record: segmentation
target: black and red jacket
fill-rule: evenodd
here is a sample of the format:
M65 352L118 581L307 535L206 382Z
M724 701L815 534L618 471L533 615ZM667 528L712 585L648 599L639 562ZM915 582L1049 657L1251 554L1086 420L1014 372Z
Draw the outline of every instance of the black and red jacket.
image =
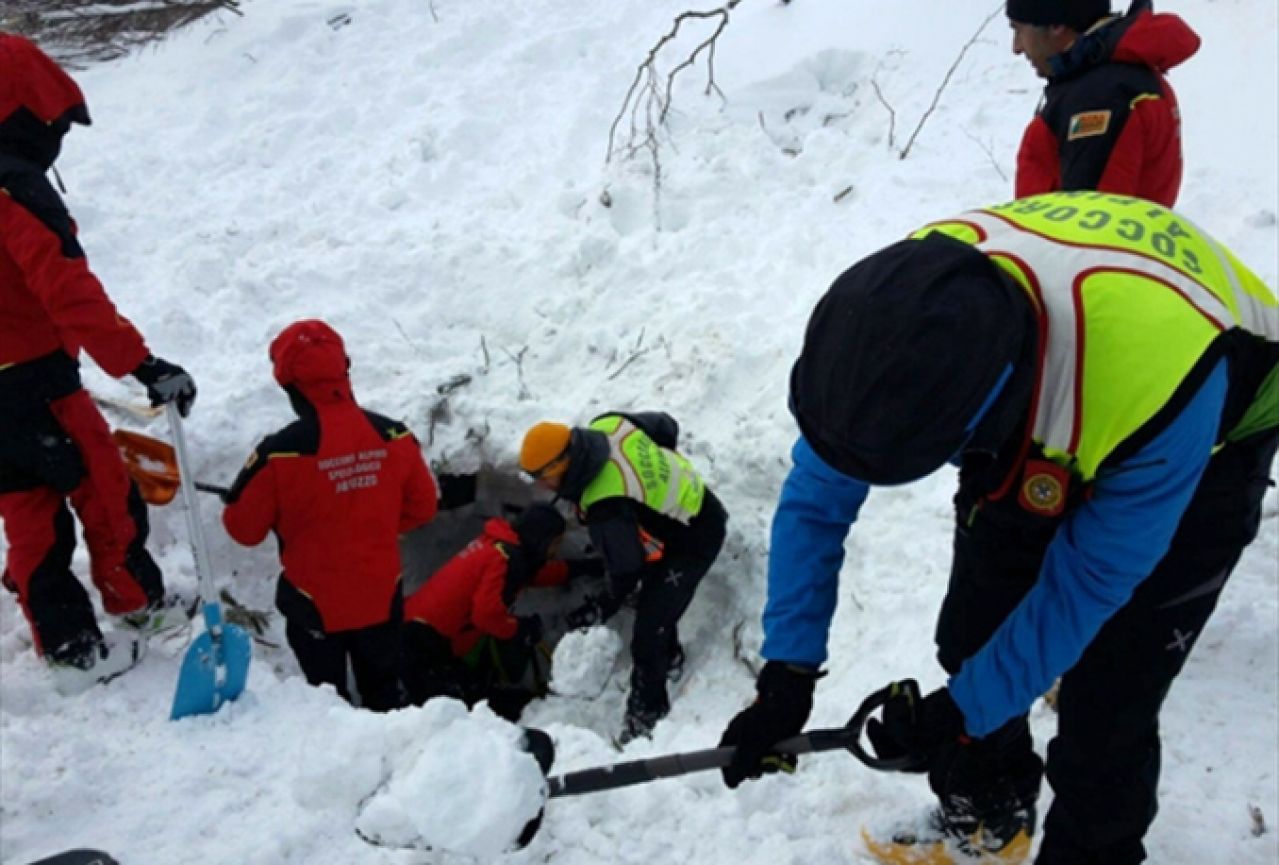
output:
M107 373L120 378L138 367L149 353L142 336L128 320L121 316L88 266L69 212L45 175L58 155L62 139L72 122L89 123L83 95L73 80L28 40L0 32L0 391L20 389L48 401L79 387L78 377L59 376L58 392L33 393L32 379L50 379L38 373L2 375L30 363L50 364L61 372L84 349ZM21 393L0 394L0 399L21 397Z
M289 620L330 633L369 627L399 616L401 565L397 536L431 520L437 511L437 488L414 436L403 424L361 409L354 400L347 375L347 359L339 336L320 321L305 321L289 326L271 346L276 378L287 390L300 419L261 441L230 490L223 525L234 540L248 546L259 544L272 530L277 535L284 569L276 602Z
M454 656L466 656L485 634L505 641L515 637L519 621L509 610L522 588L563 585L570 578L570 563L559 559L539 563L528 560L516 530L504 519L494 518L487 521L482 534L429 578L426 583L408 598L405 605L405 621L426 623L449 640Z
M1145 3L1131 12L1081 36L1069 50L1052 58L1053 68L1039 110L1024 133L1017 159L1015 194L1019 197L1060 190L1097 190L1139 197L1171 207L1177 199L1183 172L1179 111L1175 95L1164 74L1196 53L1201 40L1178 15L1153 13Z

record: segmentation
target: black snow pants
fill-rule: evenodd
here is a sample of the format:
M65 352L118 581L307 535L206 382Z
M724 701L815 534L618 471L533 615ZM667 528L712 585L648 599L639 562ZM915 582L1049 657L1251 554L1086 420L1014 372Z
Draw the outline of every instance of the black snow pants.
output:
M1037 865L1137 865L1147 858L1142 840L1157 811L1157 785L1160 768L1159 716L1162 704L1216 606L1220 594L1245 547L1255 538L1260 524L1262 502L1279 438L1279 431L1269 430L1226 446L1212 458L1163 559L1126 604L1104 626L1060 684L1058 732L1048 747L1047 776L1056 796L1046 817ZM961 482L952 571L936 632L940 664L952 673L989 638L1034 583L1046 547L1055 532L1057 521L1033 516L1019 507L1014 496L972 510L973 497ZM1005 769L1016 773L1014 786L1029 805L1038 789L1041 771L1024 715L992 734Z
M708 489L701 511L677 543L668 543L662 560L645 568L640 585L631 645L633 668L628 706L631 711L658 717L664 717L669 710L667 674L679 645L678 622L688 607L702 578L715 561L725 538L727 513L717 498Z
M276 603L286 619L286 637L309 684L315 686L330 684L348 702L355 704L347 682L348 658L360 698L359 705L372 711L383 712L403 707L407 702L407 695L401 681L401 647L403 623L403 603L399 592L395 592L388 620L375 625L346 631L325 632L319 613L309 599L282 576L277 589Z

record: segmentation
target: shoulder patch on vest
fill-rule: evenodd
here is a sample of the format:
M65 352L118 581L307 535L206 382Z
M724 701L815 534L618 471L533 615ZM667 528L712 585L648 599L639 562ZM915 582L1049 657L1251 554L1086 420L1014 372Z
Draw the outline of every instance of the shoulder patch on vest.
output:
M1111 110L1097 110L1077 113L1071 116L1068 126L1067 140L1071 141L1084 138L1103 135L1108 131L1112 115Z

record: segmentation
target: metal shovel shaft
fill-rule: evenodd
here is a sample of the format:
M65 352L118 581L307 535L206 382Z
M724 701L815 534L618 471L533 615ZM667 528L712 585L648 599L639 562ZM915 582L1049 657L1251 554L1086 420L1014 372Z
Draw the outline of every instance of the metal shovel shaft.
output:
M190 465L181 418L175 403L166 404L167 417L174 440L174 447L178 463L180 487L185 507L187 524L195 561L199 589L206 625L210 633L216 639L220 636L222 625L220 610L210 610L210 606L216 603L211 581L211 567L201 521L199 517L199 506Z
M731 763L736 749L732 745L712 749L673 754L582 770L548 778L548 799L585 794L639 784L654 780L725 767ZM870 768L887 771L900 769L914 761L910 755L886 759L873 756L861 745L861 734L869 717L887 702L891 692L886 688L869 695L844 727L812 730L777 743L773 749L777 752L797 755L835 750L848 750L861 762Z

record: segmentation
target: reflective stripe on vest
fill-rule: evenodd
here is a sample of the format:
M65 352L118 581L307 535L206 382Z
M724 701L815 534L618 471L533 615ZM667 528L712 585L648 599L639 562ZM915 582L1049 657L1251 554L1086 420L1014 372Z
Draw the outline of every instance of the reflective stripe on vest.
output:
M1047 454L1090 480L1109 454L1164 407L1221 331L1238 327L1271 341L1279 341L1279 304L1266 286L1219 244L1182 217L1151 202L1093 192L1044 194L971 213L924 228L915 237L935 229L977 247L1019 282L1038 309L1046 337L1032 432Z
M688 460L673 450L660 447L645 433L623 417L611 414L590 424L590 429L606 434L609 446L609 462L588 484L581 497L580 506L584 512L603 499L623 496L640 502L658 513L686 524L700 512L705 492L704 482Z

